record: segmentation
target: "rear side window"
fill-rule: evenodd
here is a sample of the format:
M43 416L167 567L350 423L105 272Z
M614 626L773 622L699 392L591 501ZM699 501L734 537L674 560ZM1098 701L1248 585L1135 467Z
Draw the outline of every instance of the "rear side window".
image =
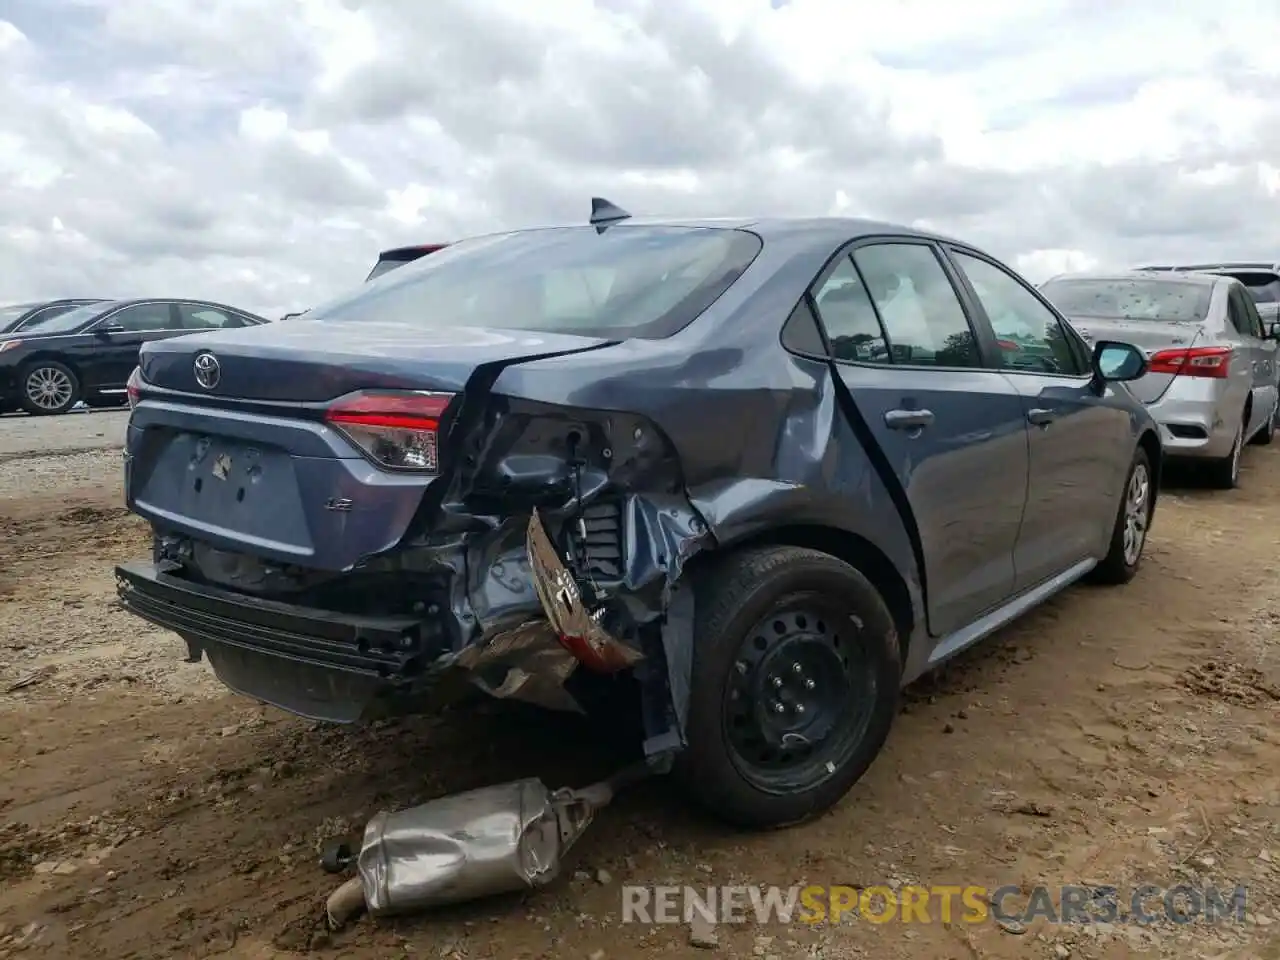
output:
M620 223L600 233L591 227L574 227L513 233L461 242L404 266L338 300L317 308L299 320L321 322L396 322L427 328L475 327L569 333L615 339L632 337L661 338L680 330L705 310L748 269L763 245L757 235L734 229L629 226Z
M831 355L837 359L865 362L887 362L889 356L888 343L869 295L849 258L845 257L813 296L814 300L831 345Z
M200 330L237 328L245 325L244 319L233 312L220 310L212 307L196 304L179 304L178 309L181 320L181 324L184 329Z

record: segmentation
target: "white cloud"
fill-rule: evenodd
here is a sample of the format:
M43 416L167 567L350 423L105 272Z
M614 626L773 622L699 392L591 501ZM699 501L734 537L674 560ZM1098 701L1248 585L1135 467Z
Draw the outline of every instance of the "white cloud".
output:
M590 195L606 195L638 214L860 214L923 225L976 242L1038 279L1060 270L1183 258L1280 257L1280 227L1271 211L1280 187L1280 9L1268 0L1183 4L1089 0L849 3L845 0L322 0L9 0L0 21L0 211L0 296L189 294L213 296L270 313L306 306L362 280L379 249L505 227L584 218Z

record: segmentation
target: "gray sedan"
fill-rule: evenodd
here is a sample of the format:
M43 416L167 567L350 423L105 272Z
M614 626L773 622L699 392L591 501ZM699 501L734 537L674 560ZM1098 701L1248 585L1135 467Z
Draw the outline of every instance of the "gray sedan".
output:
M1166 455L1206 462L1216 486L1231 488L1239 484L1241 450L1247 442L1270 443L1275 430L1278 403L1277 326L1265 327L1253 300L1239 280L1221 275L1141 272L1059 275L1040 287L1086 339L1117 339L1143 347L1148 355L1148 374L1128 386L1158 422Z

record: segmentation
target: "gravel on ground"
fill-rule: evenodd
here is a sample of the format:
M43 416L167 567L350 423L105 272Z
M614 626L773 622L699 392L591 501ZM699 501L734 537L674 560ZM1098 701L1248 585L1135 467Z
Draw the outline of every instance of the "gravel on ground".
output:
M1249 449L1241 489L1222 493L1185 484L1165 492L1142 571L1127 588L1076 587L909 691L884 754L836 811L801 827L757 835L734 833L697 814L663 781L645 784L608 809L575 849L563 877L545 890L392 921L364 920L337 934L322 929L320 905L335 883L316 863L321 840L357 829L373 812L535 773L554 786L585 783L611 768L611 754L588 724L495 704L357 729L315 725L226 692L203 663L186 664L180 640L121 613L114 601L112 564L148 553L148 531L121 506L118 451L61 455L47 443L41 457L0 462L0 802L0 958L12 957L479 958L775 957L779 960L1111 958L1280 958L1280 646L1275 635L1280 619L1280 447ZM716 931L714 948L695 949L687 925L622 924L622 884L844 884L858 886L921 884L1173 886L1206 882L1249 889L1245 923L1030 925L931 923L739 924ZM111 424L102 414L61 419ZM86 438L60 433L63 451ZM0 451L30 443L6 438Z

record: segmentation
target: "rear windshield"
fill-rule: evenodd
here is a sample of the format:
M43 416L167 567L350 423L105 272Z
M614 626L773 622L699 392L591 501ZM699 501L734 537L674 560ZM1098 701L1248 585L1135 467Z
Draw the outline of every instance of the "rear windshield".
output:
M506 234L464 241L408 264L342 298L313 310L305 319L405 323L427 328L460 326L570 333L614 339L666 337L685 326L711 305L749 266L763 246L756 234L730 229L627 226L623 223L599 233L592 227L568 227Z
M1213 288L1210 282L1188 282L1162 277L1154 278L1080 279L1051 280L1041 287L1042 293L1064 314L1074 317L1116 318L1170 322L1199 322L1207 316Z

